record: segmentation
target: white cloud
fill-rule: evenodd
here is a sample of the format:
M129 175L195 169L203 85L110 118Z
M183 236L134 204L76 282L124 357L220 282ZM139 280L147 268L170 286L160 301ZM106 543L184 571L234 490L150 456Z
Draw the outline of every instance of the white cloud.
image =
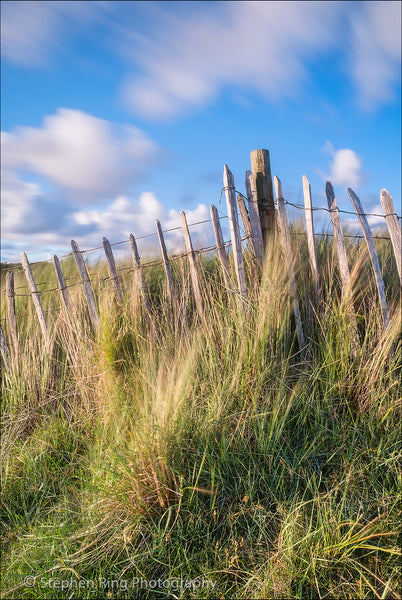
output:
M126 240L132 232L136 237L156 232L156 219L160 220L163 230L179 227L180 229L169 232L166 236L167 247L171 250L183 247L183 234L181 226L180 212L174 209L168 211L152 192L142 192L137 201L132 201L126 196L120 195L104 210L83 210L75 212L73 216L76 223L94 228L92 236L97 236L97 240L104 235L116 241L121 240L123 236ZM187 222L190 224L209 219L208 207L204 204L199 204L196 209L186 211ZM193 242L199 246L205 242L208 229L205 225L191 231Z
M380 2L365 2L351 21L352 32L350 50L350 61L352 75L362 106L367 109L373 109L379 104L388 102L393 99L397 87L400 83L401 55L401 3L397 1L384 1Z
M356 152L351 149L345 148L335 150L333 146L328 141L322 150L327 153L328 153L332 156L332 160L330 164L330 172L326 174L321 173L321 177L325 180L329 180L334 185L344 185L352 187L358 186L362 181L363 176L362 165L362 159Z
M45 178L54 185L72 193L71 200L81 201L84 195L86 202L95 201L124 191L132 183L139 179L160 156L160 150L141 129L128 125L115 124L76 110L60 108L55 115L45 117L42 128L21 127L16 129L11 133L2 134L2 160L5 169L17 171L31 171Z

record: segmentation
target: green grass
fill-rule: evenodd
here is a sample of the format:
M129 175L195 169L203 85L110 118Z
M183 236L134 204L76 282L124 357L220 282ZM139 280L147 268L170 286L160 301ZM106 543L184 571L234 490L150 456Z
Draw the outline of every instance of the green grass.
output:
M180 302L171 308L165 293L161 267L144 269L154 308L151 317L143 313L132 290L132 274L125 276L125 305L117 307L111 291L95 285L102 321L98 338L90 331L79 286L74 288L73 330L58 313L57 294L49 293L54 311L52 345L45 351L34 315L27 302L27 324L20 330L21 358L19 367L2 375L3 476L2 513L2 598L399 598L401 587L399 526L400 522L401 308L398 279L389 242L377 244L390 306L391 325L384 335L375 286L364 246L349 246L350 265L359 265L353 272L353 296L361 346L352 353L350 311L340 300L339 279L331 239L323 237L317 247L323 293L322 304L315 302L304 238L294 238L297 285L308 349L299 353L286 274L281 256L273 250L267 260L261 284L256 285L251 258L247 257L247 274L250 292L247 302L225 289L216 259L203 259L202 272L207 319L196 318L187 265L174 263L174 276ZM44 281L54 279L50 266L37 265ZM76 277L73 264L62 265L68 277ZM25 576L36 576L33 588L24 584ZM153 589L147 583L160 579L160 586ZM92 270L107 272L101 263Z

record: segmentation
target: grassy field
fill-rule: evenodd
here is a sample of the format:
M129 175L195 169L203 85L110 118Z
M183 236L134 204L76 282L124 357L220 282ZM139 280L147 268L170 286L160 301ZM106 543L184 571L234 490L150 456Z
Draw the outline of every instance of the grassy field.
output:
M201 265L207 319L201 319L195 314L187 266L174 262L174 279L179 291L177 305L169 306L161 266L145 269L153 306L152 316L144 314L132 289L132 275L125 276L125 305L117 307L111 289L95 285L102 321L98 338L90 331L80 287L71 287L73 302L72 328L58 310L57 293L42 294L53 327L51 349L45 350L34 314L26 296L17 298L17 308L25 314L20 323L21 359L11 374L2 371L2 598L399 598L401 593L400 552L401 430L401 301L398 277L389 241L377 242L392 320L384 335L375 285L365 245L348 245L352 273L352 294L360 339L359 347L352 353L350 304L342 303L332 239L324 236L316 240L323 295L321 304L314 298L305 239L294 235L297 284L308 348L303 355L298 349L287 276L280 254L273 248L267 258L261 284L257 285L251 262L247 263L249 297L246 302L224 287L216 259L204 258ZM44 290L54 287L52 265L35 265L34 275ZM65 276L77 278L73 263L64 263ZM90 269L106 272L103 263Z

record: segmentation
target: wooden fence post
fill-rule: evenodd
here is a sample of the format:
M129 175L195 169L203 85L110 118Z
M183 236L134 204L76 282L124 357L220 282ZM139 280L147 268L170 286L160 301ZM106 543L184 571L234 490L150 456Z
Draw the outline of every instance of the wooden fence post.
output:
M129 237L135 270L135 278L137 289L139 292L146 310L149 314L151 312L151 308L148 296L148 292L145 281L142 267L136 241L134 236L131 233Z
M83 285L85 295L87 302L91 322L96 333L98 332L100 323L98 311L96 305L91 286L91 284L85 264L77 242L71 239L71 245L73 253L80 275Z
M0 351L7 371L10 371L10 356L5 336L2 328L0 324Z
M340 272L342 287L342 295L344 299L347 297L350 291L350 274L342 228L334 192L332 185L328 180L326 183L326 191L327 201L334 233L334 238L337 251L338 261Z
M185 241L186 250L188 255L191 276L194 294L197 307L200 316L203 316L204 312L201 288L200 284L199 277L196 265L195 256L193 248L189 230L185 213L181 210L181 218Z
M171 303L174 301L175 293L173 279L169 260L162 230L159 220L156 220L157 229L160 245L163 261L164 266L167 279L168 287L168 292Z
M39 294L32 272L26 253L22 252L21 255L21 261L24 271L31 297L33 301L40 325L46 344L49 344L50 340L48 329L46 322L44 313L40 299Z
M228 258L226 254L223 236L218 214L217 208L211 203L210 211L216 242L219 259L221 264L225 283L228 288L230 284L230 270Z
M305 343L299 304L297 294L296 280L294 270L293 257L290 238L290 232L282 190L281 181L274 175L274 182L277 200L278 214L279 224L281 235L282 246L289 273L289 281L296 326L296 330L299 348L302 352L306 344Z
M9 270L6 274L6 289L7 309L8 321L10 336L12 341L13 349L13 355L15 362L17 362L19 353L19 347L17 327L17 322L15 308L15 298L14 279L14 275L13 271Z
M341 279L342 291L342 300L350 303L351 289L351 281L343 233L335 196L332 184L328 180L326 183L326 191L327 201L334 233L334 237ZM352 351L355 357L357 354L357 350L360 344L355 313L353 304L350 305L350 314L352 334L351 341Z
M401 228L398 222L398 218L396 214L391 194L386 189L382 189L380 197L382 206L384 212L387 225L389 231L394 252L399 276L401 284L402 286L402 260L401 237Z
M266 248L270 234L273 234L275 229L275 209L269 150L263 149L259 149L251 152L251 168L254 180L257 197L264 247Z
M223 179L224 183L227 207L231 236L234 260L240 295L247 298L247 291L244 265L238 219L233 175L226 164L224 166L224 174Z
M384 284L373 237L365 214L359 198L358 197L351 188L348 188L348 192L354 208L359 220L367 245L371 260L376 281L377 288L383 317L384 326L385 330L389 324L389 317Z
M311 187L307 178L303 174L303 190L305 210L305 215L306 227L308 246L310 266L315 286L317 300L320 300L320 286L316 251L314 235L313 215L311 193Z
M261 268L263 267L264 247L258 208L258 204L253 175L251 171L246 171L245 184L248 200L250 224L257 262Z
M55 269L58 282L60 287L60 291L63 304L66 312L67 317L71 322L71 308L65 282L60 263L58 258L55 254L53 257L53 261Z
M105 237L102 238L102 243L107 261L109 273L115 292L118 301L121 305L123 302L123 294L121 284L118 275L116 267L115 261L112 250L109 240Z

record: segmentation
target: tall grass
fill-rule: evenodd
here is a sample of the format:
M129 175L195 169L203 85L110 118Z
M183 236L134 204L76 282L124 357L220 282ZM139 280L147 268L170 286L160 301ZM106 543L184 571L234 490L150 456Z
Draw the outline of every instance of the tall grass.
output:
M400 521L401 301L391 249L386 243L378 248L391 308L391 324L384 334L375 287L364 246L351 246L352 292L360 339L358 350L352 353L350 308L342 303L332 241L324 237L317 246L323 296L320 303L314 296L304 238L297 236L294 250L297 284L308 347L302 354L297 347L287 273L276 244L270 250L259 285L248 256L249 299L243 301L234 290L226 290L215 259L206 259L201 263L206 319L196 316L187 266L175 264L174 275L179 294L177 304L170 307L159 268L146 269L154 313L146 315L126 279L125 306L117 306L111 289L98 294L102 324L97 338L90 329L81 294L77 294L71 328L62 313L55 312L51 348L43 348L36 321L30 317L26 331L21 331L21 358L18 368L2 375L3 401L2 591L4 598L160 598L398 598L401 589L398 532ZM37 577L32 588L23 583L25 576ZM55 580L64 580L70 589L58 589Z

